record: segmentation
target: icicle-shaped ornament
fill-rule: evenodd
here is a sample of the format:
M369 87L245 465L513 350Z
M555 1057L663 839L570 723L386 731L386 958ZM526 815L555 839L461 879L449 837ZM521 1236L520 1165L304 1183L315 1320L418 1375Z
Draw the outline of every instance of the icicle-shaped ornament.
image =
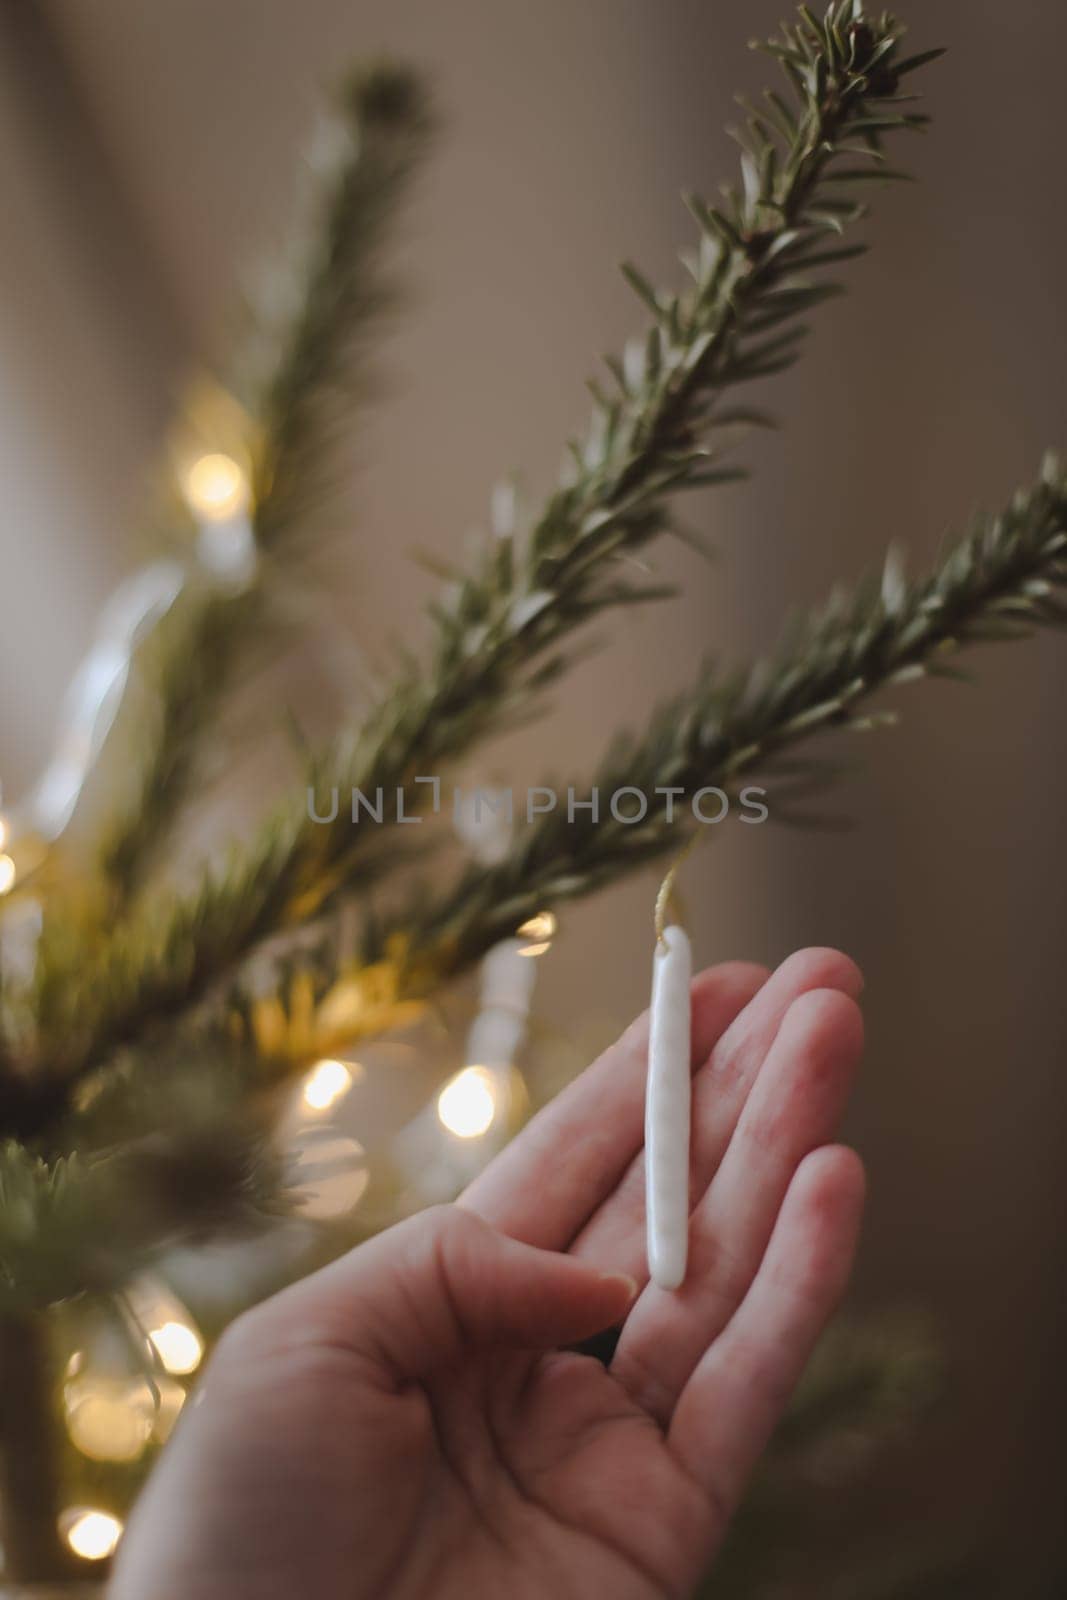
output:
M689 938L679 925L665 927L654 948L645 1126L647 1238L647 1254L651 1279L662 1289L677 1289L685 1278L687 1258L689 1198L689 1156L691 1100L691 1023L690 1006L691 952Z

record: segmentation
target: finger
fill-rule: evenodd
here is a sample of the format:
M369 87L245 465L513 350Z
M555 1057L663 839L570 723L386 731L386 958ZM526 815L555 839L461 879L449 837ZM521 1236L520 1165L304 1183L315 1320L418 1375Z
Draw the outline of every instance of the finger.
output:
M620 1273L603 1273L566 1255L540 1250L503 1236L482 1220L453 1206L439 1206L405 1220L275 1298L247 1317L244 1338L229 1339L231 1348L252 1345L258 1353L299 1344L326 1344L370 1361L401 1383L456 1363L474 1347L499 1344L536 1351L578 1341L617 1322L630 1305L637 1285Z
M612 1364L613 1374L645 1409L665 1425L684 1386L706 1349L729 1322L757 1273L792 1177L805 1156L835 1136L862 1052L863 1020L854 1000L834 990L814 990L797 998L788 1010L749 1095L718 1171L690 1218L688 1270L682 1290L669 1293L649 1284L630 1314Z
M862 973L847 956L828 948L810 948L792 954L763 985L716 1042L695 1075L691 1121L690 1184L691 1205L696 1205L718 1168L755 1079L790 1005L802 994L814 989L834 989L855 997L863 988ZM643 1283L648 1279L645 1252L645 1176L643 1147L634 1156L617 1186L572 1245L572 1252L587 1260L625 1270Z
M840 1147L825 1147L809 1155L795 1174L758 1276L731 1324L706 1354L682 1394L669 1431L669 1443L689 1472L706 1488L725 1527L829 1317L842 1294L851 1270L863 1211L865 1184L862 1163L853 1151Z
M616 1185L642 1145L649 1017L646 1011L600 1058L544 1109L468 1188L458 1204L486 1219L501 1232L544 1248L565 1249ZM765 967L734 961L700 973L692 985L692 1052L694 1065L706 1061L714 1045L768 977Z

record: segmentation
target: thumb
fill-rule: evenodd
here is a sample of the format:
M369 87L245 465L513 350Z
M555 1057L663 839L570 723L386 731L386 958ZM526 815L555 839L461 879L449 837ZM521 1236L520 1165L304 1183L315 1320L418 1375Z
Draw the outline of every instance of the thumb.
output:
M496 1344L543 1350L582 1339L621 1320L636 1294L637 1284L625 1274L600 1272L575 1258L529 1246L497 1233L488 1223L456 1206L439 1206L405 1220L284 1293L264 1312L299 1322L304 1340L322 1338L372 1360L402 1382L454 1364L473 1349Z

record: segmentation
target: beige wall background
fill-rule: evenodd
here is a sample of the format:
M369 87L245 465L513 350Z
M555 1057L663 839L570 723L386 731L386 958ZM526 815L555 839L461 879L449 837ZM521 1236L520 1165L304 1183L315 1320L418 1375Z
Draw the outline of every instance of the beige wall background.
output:
M713 186L732 163L730 95L768 70L744 46L778 22L779 0L390 0L53 0L0 10L0 507L0 779L16 793L44 761L64 685L111 583L131 565L141 475L184 367L224 359L244 268L282 232L300 146L321 90L351 55L387 49L413 58L433 73L445 122L437 160L406 225L401 255L410 311L387 342L387 396L354 442L352 503L341 524L335 624L375 639L381 615L410 635L429 585L408 560L414 544L454 554L501 473L519 464L537 493L555 473L564 436L584 420L583 381L598 352L618 346L639 318L613 263L627 255L665 276L691 232L679 191ZM735 828L691 865L688 880L700 955L778 959L797 943L840 943L869 973L870 1056L849 1129L871 1166L874 1199L857 1293L861 1303L917 1301L934 1309L953 1361L948 1395L915 1451L902 1455L882 1486L880 1515L907 1540L922 1525L979 1542L990 1596L1046 1596L1067 1555L1056 1548L1062 1470L1064 942L1062 640L1046 639L976 659L974 688L934 683L901 693L902 729L852 747L859 766L838 797L856 824L845 836ZM807 356L768 396L785 429L748 447L754 481L692 505L723 554L713 569L678 548L657 557L684 590L675 607L622 624L514 755L517 771L584 769L610 724L633 721L707 652L753 651L772 639L787 609L866 569L898 538L919 568L976 505L997 505L1064 433L1067 247L1063 200L1067 13L1057 0L927 0L910 6L916 48L946 42L952 51L925 79L936 127L904 153L920 181L877 196L869 257L850 270L848 297L821 310ZM565 1035L602 1036L644 1002L653 880L646 878L571 912L538 990L541 1014Z

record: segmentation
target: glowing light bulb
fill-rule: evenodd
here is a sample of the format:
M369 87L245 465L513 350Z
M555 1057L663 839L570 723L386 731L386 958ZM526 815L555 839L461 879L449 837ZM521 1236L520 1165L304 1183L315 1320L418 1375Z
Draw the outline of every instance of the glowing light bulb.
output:
M9 825L4 817L0 814L0 850L5 849L9 836Z
M347 1094L353 1082L353 1074L345 1064L337 1060L325 1059L318 1062L304 1081L303 1092L303 1101L306 1107L314 1111L324 1111L329 1109Z
M63 1395L67 1430L72 1442L81 1453L92 1460L126 1462L138 1459L149 1441L155 1421L156 1407L151 1388L142 1380L127 1381L92 1375L69 1382Z
M173 1375L185 1375L194 1371L199 1365L203 1355L203 1344L195 1330L184 1323L177 1321L167 1321L149 1331L148 1336L166 1370Z
M221 453L210 453L202 456L192 463L185 476L184 491L190 506L196 515L208 521L226 521L248 508L249 487L246 475L240 464L231 457Z
M455 1076L441 1091L437 1104L438 1117L443 1126L458 1138L476 1138L487 1132L496 1114L496 1087L493 1074L483 1066L468 1066Z
M520 937L542 942L552 940L557 930L557 919L551 911L545 911L534 915L523 924L517 930Z
M17 874L15 863L9 855L0 853L0 897L9 893L14 886Z
M61 1518L61 1530L72 1553L85 1560L94 1561L106 1559L114 1552L122 1535L123 1523L111 1513L92 1508L78 1507L67 1511Z

